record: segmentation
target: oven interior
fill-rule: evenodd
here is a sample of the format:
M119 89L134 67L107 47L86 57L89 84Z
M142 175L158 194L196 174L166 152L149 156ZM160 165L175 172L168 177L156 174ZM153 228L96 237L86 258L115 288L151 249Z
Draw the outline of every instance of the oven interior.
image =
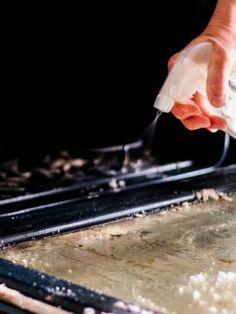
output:
M235 253L234 212L236 180L235 141L222 132L212 134L206 130L189 132L170 114L164 114L153 124L156 113L152 105L167 73L167 61L172 54L181 49L203 30L213 11L215 1L164 1L160 10L161 1L110 2L81 2L75 3L34 1L14 2L2 0L0 13L3 32L2 96L0 132L0 283L0 312L13 314L32 313L56 313L60 310L75 313L155 313L177 312L183 304L187 304L186 312L203 313L232 313L230 305L234 299ZM40 300L42 306L51 305L50 310L35 309L28 305ZM173 26L163 31L163 16ZM204 288L209 290L208 297L204 299ZM12 289L21 295L12 295ZM209 259L209 269L205 263Z
M75 150L64 150L38 158L30 164L24 157L6 160L1 163L1 229L0 233L1 249L1 283L29 297L73 313L80 313L88 311L122 313L142 313L147 312L166 313L177 310L187 303L186 314L191 307L198 308L200 313L217 306L217 302L210 302L214 295L195 300L204 289L196 280L202 280L218 294L216 287L218 281L234 274L234 198L236 169L230 158L232 139L223 135L218 143L217 160L213 163L206 160L205 164L200 160L180 160L162 163L155 154L155 142L148 148L143 142L142 136L139 141L123 145ZM0 304L3 313L27 313L31 311L3 298ZM185 281L181 281L177 275L183 271ZM206 263L211 258L211 267L207 270ZM227 294L234 292L233 282ZM203 230L198 236L198 228ZM175 298L169 299L174 292Z

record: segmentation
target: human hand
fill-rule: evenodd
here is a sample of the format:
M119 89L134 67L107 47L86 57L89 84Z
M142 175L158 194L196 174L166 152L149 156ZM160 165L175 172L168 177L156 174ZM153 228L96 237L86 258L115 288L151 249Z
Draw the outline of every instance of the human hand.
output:
M185 127L190 130L194 130L202 128L206 128L213 133L215 130L222 130L224 131L227 127L227 122L222 118L218 116L212 115L206 110L206 108L203 103L207 100L199 93L195 93L191 102L187 104L175 103L173 107L171 112L176 118L180 120Z
M232 70L236 63L236 0L219 0L215 11L207 27L203 33L192 41L188 46L194 45L201 42L208 41L213 44L213 48L211 58L208 69L207 84L206 88L208 100L213 107L220 107L224 105L228 87L228 79ZM222 118L211 115L204 105L205 97L198 93L196 93L189 104L184 104L176 103L172 109L173 115L180 120L187 129L194 130L201 128L206 128L212 131L219 129L224 131L227 127L227 123ZM178 55L178 54L176 54L170 58L168 66L169 70L173 65Z

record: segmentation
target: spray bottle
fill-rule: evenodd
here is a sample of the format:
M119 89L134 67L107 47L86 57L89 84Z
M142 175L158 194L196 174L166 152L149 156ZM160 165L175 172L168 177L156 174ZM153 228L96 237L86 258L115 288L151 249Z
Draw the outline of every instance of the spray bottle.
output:
M229 82L229 86L224 106L219 108L213 107L207 99L206 91L206 85L208 66L212 51L212 43L208 42L204 42L188 47L183 50L178 57L173 67L169 73L155 101L154 105L159 111L158 115L162 112L170 112L175 102L184 103L188 103L195 93L198 92L206 98L205 106L207 111L212 115L219 116L225 120L228 126L226 132L233 137L236 138L236 71L230 75L228 82Z

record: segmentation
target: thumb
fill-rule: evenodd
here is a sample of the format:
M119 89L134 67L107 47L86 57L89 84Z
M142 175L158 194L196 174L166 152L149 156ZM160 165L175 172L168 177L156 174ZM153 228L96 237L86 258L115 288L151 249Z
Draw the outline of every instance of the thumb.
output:
M228 87L228 79L232 69L232 63L230 59L227 55L221 48L215 47L212 53L212 57L209 64L208 68L207 85L207 96L211 104L216 107L220 107L224 105Z

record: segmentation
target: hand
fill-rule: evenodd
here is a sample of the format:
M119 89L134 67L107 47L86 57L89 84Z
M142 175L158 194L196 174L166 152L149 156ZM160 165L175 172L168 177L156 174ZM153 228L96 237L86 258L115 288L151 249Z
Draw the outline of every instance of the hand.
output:
M175 117L179 119L186 128L190 130L194 130L202 128L206 128L210 131L213 132L217 130L224 130L227 128L227 124L225 120L220 117L212 115L206 111L204 104L205 100L206 101L202 95L197 93L193 96L193 100L191 103L187 104L175 103L172 109L172 113Z
M213 45L212 55L208 69L207 86L207 96L208 100L213 106L218 107L223 106L228 86L228 78L232 70L236 63L236 0L219 0L214 13L207 27L203 33L192 41L188 46L205 41L210 41ZM205 100L203 96L197 93L193 97L191 104L184 104L176 103L172 110L173 115L181 121L185 127L191 130L195 130L201 128L206 128L213 132L218 129L223 130L227 129L227 124L221 117L213 116L205 109L204 104ZM170 58L168 66L170 68L172 67L178 55L176 54Z

